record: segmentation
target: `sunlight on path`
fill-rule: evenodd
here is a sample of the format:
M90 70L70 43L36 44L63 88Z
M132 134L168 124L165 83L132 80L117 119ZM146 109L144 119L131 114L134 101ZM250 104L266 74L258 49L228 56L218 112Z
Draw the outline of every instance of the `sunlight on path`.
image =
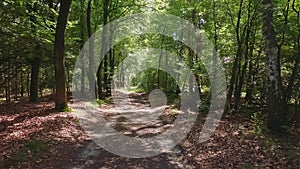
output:
M100 135L95 132L93 134L93 129L98 127L99 129L98 123L106 124L104 126L109 126L119 133L125 136L139 138L147 138L156 136L172 127L177 115L183 112L177 111L172 116L170 113L171 111L169 106L156 104L157 108L150 105L149 100L147 95L139 93L125 93L128 97L126 100L120 91L121 94L114 96L114 100L117 100L118 105L110 104L106 104L100 105L97 111L92 110L93 118L88 117L78 114L79 119L85 119L81 121L88 121L88 123L81 122L84 128L91 128L91 130L86 131L92 138L93 136L100 137L107 137L114 138L116 143L118 138L111 132L104 132ZM188 168L178 161L181 152L176 146L170 150L168 146L177 144L171 139L166 138L163 143L160 142L151 144L158 144L156 149L162 149L168 147L164 150L159 150L165 152L165 153L152 157L161 157L168 158L156 163L160 163L164 166L173 165L165 168ZM81 152L81 156L83 159L87 159L95 157L106 151L92 142ZM75 103L71 105L72 110L74 108L86 111L86 107L82 104ZM144 144L139 147L144 149L143 151L147 150L152 151L153 145ZM95 123L95 126L91 127L91 123ZM122 144L122 140L120 140L118 144ZM74 168L83 168L79 166ZM106 120L99 120L99 118L104 119ZM122 159L126 157L118 157Z

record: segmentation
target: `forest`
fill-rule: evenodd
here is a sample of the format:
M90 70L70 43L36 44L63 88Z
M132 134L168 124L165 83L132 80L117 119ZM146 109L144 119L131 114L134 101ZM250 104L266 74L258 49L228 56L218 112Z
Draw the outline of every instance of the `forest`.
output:
M0 168L99 168L103 169L122 168L196 168L241 168L245 169L264 168L300 168L300 1L290 0L94 0L0 0L0 7L0 142Z

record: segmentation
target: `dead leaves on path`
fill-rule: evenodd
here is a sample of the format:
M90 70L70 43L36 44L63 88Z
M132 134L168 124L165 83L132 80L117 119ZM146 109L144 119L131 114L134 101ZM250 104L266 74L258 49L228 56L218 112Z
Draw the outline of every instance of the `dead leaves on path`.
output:
M80 127L78 122L73 113L53 112L54 103L46 100L36 104L26 103L21 103L6 105L0 105L0 164L6 161L13 159L15 154L21 151L27 143L36 140L40 140L46 142L51 148L47 151L48 155L42 155L37 159L21 165L26 168L34 168L59 166L59 162L68 166L73 165L96 166L96 168L120 168L122 164L135 168L150 168L154 166L172 166L168 164L176 164L176 166L183 166L180 168L283 168L300 168L300 154L299 145L295 144L268 140L268 138L260 137L251 134L252 124L246 120L234 120L227 117L223 119L211 138L202 144L198 144L199 133L201 130L201 125L195 125L188 137L177 146L178 152L174 153L165 153L149 159L129 159L116 156L101 150L102 154L96 154L88 159L83 159L79 157L80 151L78 148L83 146L86 142L87 137ZM204 118L200 117L197 124L203 124ZM31 157L34 152L27 152Z

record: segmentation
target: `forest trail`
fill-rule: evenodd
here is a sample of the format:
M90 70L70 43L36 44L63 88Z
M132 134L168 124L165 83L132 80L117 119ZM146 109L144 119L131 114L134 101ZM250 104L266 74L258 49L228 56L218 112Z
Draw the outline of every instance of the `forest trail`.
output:
M176 117L175 113L172 111L173 115L170 114L171 110L169 106L165 105L157 107L151 107L147 94L143 93L126 93L122 91L122 93L119 92L114 98L119 104L104 104L99 106L99 116L105 119L107 123L119 133L130 137L147 138L155 136L169 129ZM159 168L170 169L191 168L193 167L179 160L179 156L183 156L180 147L177 146L166 152L152 157L142 158L134 158L120 157L105 150L92 141L86 143L81 149L76 152L79 158L79 161L83 161L84 163L76 165L70 168L137 168ZM128 99L124 99L124 95L128 95ZM76 102L71 106L76 108ZM167 143L173 140L166 140ZM146 145L143 149L147 149Z
M156 0L82 0L78 1L66 0L0 0L0 7L0 101L0 169L55 169L176 168L200 169L204 168L279 169L300 169L300 0L273 1L269 0L216 0L212 1ZM112 101L110 96L119 86L142 92L151 91L149 95L145 93L127 93L121 90ZM151 96L155 90L162 94L151 101ZM134 156L145 156L145 158L128 158ZM180 105L186 112L178 111ZM84 95L93 99L90 103ZM157 154L149 157L148 152ZM96 101L94 94L101 99ZM178 101L178 92L182 101ZM222 110L224 101L226 110ZM128 101L124 95L129 95Z
M37 169L41 168L52 169L119 169L117 168L143 169L162 168L167 169L194 168L192 169L205 168L286 168L297 168L300 166L299 153L300 151L297 142L274 140L253 134L253 125L248 121L241 118L233 118L223 117L222 120L214 133L207 141L201 144L198 142L201 126L195 125L187 137L176 146L168 152L151 157L143 158L128 158L115 155L96 145L79 124L75 113L59 112L53 112L54 103L51 101L53 96L42 98L39 103L28 103L22 100L18 103L2 104L0 106L1 111L0 118L0 168L26 168ZM125 135L139 137L150 137L167 129L172 123L174 116L170 115L172 107L162 107L163 113L158 120L154 120L150 123L145 124L144 120L129 121L118 113L112 104L99 105L102 111L102 115L116 130ZM133 106L140 110L149 110L150 106L146 94L130 94L130 98ZM141 119L150 117L144 116L139 116ZM71 107L76 106L76 102L74 102ZM200 121L205 119L198 118ZM198 124L202 124L198 120Z
M156 135L165 131L169 128L173 126L172 122L173 123L177 116L180 112L179 110L171 109L172 106L164 105L152 108L148 100L148 95L143 93L130 93L127 99L121 95L113 97L119 102L116 104L106 104L100 105L97 113L99 117L105 119L107 124L108 124L117 131L122 134L132 137L139 137L141 138L146 137L150 137ZM71 105L75 108L76 104Z
M1 105L4 111L1 117L1 131L0 135L2 139L1 146L1 162L0 168L54 168L83 169L87 168L91 169L120 168L167 168L165 169L193 168L182 162L179 157L183 155L181 149L177 146L168 152L153 157L143 158L131 158L121 157L111 153L96 145L93 141L82 129L75 116L76 113L58 113L52 112L51 108L54 103L48 101L52 99L52 96L43 99L37 104L21 102L9 105ZM150 106L147 94L130 94L131 107L126 102L127 107L122 108L122 114L115 108L113 104L106 104L100 105L101 112L98 113L107 120L107 122L119 132L128 136L149 137L156 135L164 131L171 126L172 121L176 118L173 116L169 116L165 113L159 113L163 119L156 119L149 122L149 118L153 118L153 110ZM164 112L171 112L167 105L154 110ZM47 144L45 149L32 146L34 144L43 147ZM138 117L132 110L138 110L139 114ZM75 107L77 103L75 101L70 107ZM136 121L126 119L124 116L131 119L136 119ZM28 150L32 148L38 150Z

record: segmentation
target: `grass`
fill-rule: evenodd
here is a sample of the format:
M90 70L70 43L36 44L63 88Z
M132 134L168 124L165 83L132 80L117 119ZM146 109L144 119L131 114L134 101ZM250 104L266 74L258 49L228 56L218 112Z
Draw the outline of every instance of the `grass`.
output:
M101 105L104 104L111 104L113 101L112 97L108 97L110 98L107 98L103 100L102 99L98 99L96 100L97 104Z

